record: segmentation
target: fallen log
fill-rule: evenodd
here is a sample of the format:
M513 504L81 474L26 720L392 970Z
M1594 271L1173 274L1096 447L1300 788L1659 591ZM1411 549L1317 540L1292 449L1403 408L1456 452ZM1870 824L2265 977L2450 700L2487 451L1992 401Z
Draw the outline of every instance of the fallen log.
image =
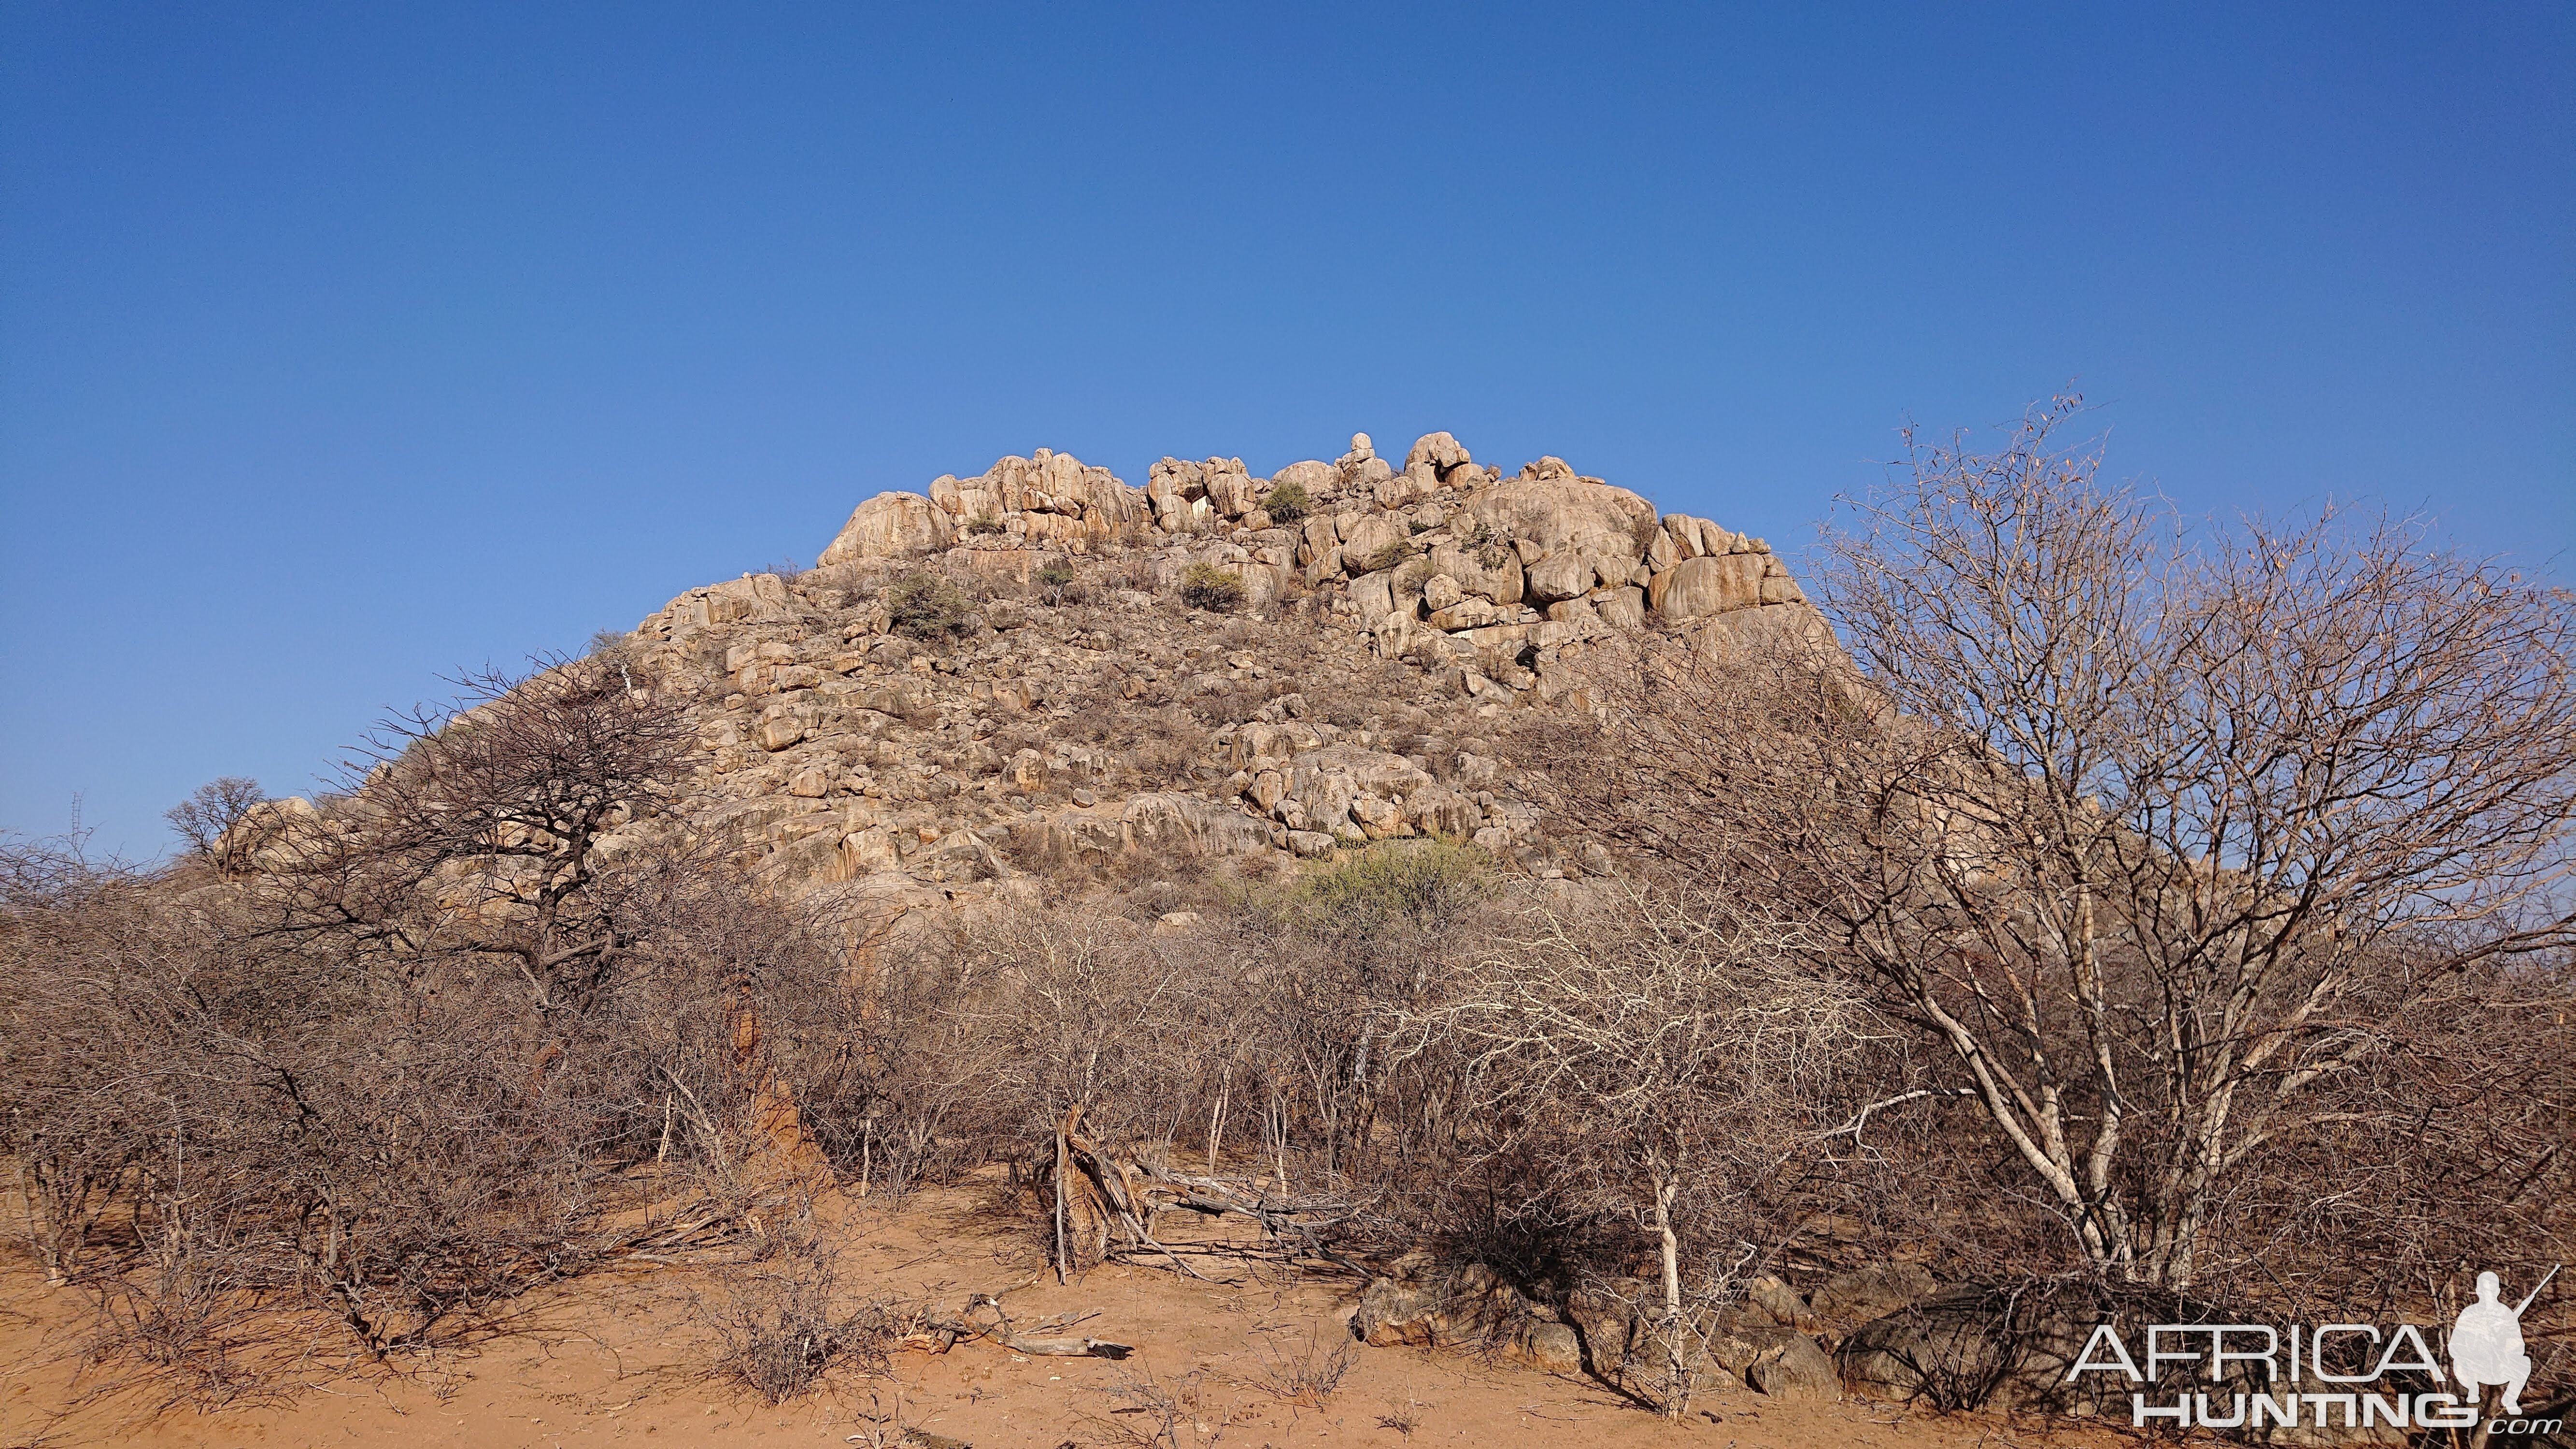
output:
M995 1340L1012 1351L1030 1356L1090 1357L1123 1360L1135 1351L1134 1346L1100 1339L1067 1337L1018 1337L1004 1336Z

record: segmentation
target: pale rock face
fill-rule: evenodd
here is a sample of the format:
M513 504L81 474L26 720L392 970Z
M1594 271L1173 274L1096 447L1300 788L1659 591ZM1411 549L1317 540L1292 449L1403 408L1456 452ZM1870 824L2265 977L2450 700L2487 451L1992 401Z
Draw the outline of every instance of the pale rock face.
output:
M1586 594L1593 585L1595 571L1590 559L1579 552L1569 549L1548 556L1527 569L1525 576L1527 599L1542 607Z
M1335 463L1301 460L1259 480L1236 459L1162 460L1139 489L1050 450L863 503L821 560L838 571L810 581L757 574L689 591L638 626L637 645L692 679L700 704L695 785L715 801L675 821L734 843L781 889L923 890L932 909L1029 868L1026 849L1203 857L1240 851L1327 855L1338 845L1430 834L1473 838L1522 865L1571 864L1490 744L1460 737L1507 710L1585 707L1583 651L1617 632L1659 630L1715 657L1833 644L1823 621L1762 542L1651 505L1548 456L1499 481L1446 434L1428 434L1392 469L1364 435ZM1010 758L992 742L996 723L1085 698L1234 717L1206 741L1207 758L1145 771L1050 740ZM1291 656L1211 650L1211 620L1162 608L1191 564L1212 562L1244 580L1248 614L1280 602L1294 607L1224 627L1316 632ZM929 646L895 636L878 590L925 564L1005 596L979 600L970 635ZM1310 721L1282 669L1390 667L1387 724ZM1092 605L1143 613L1111 646L1034 581L1059 565L1072 565ZM1444 742L1421 753L1457 761L1446 785L1384 746L1412 729ZM1261 498L1293 481L1317 504L1306 520L1271 528Z
M1582 479L1523 477L1499 484L1469 505L1469 511L1494 532L1506 537L1531 540L1553 554L1572 548L1602 556L1633 560L1641 556L1641 542L1657 516L1652 505L1632 491Z
M1150 792L1131 797L1121 813L1125 846L1152 854L1202 856L1246 853L1269 848L1269 830L1237 811L1222 810L1197 797L1168 792Z
M1469 596L1432 612L1430 621L1434 627L1450 632L1475 629L1492 624L1499 617L1497 606L1481 598Z
M1668 624L1680 624L1691 620L1759 606L1764 563L1760 556L1749 555L1703 556L1684 560L1654 578L1649 597L1654 610Z
M1645 627L1647 619L1645 592L1642 588L1631 586L1609 591L1593 602L1603 622L1613 628L1638 629Z
M1603 618L1593 602L1584 598L1572 598L1549 604L1545 612L1551 621L1574 625L1579 636L1588 636L1604 627Z
M924 495L908 492L891 492L878 495L859 505L836 537L816 561L827 566L864 559L898 557L946 548L956 535L956 525L949 515Z
M1288 791L1287 777L1276 769L1265 769L1253 778L1246 792L1247 796L1265 816L1270 814Z
M1212 474L1207 485L1207 499L1217 514L1229 519L1239 519L1253 511L1257 505L1262 489L1243 471L1229 471Z
M1401 473L1379 472L1370 483L1372 495L1380 508L1396 509L1432 496L1441 487L1436 471L1427 462L1410 467Z
M1410 472L1420 465L1427 464L1444 477L1451 469L1471 461L1470 452L1445 430L1424 435L1417 440L1407 454L1405 469Z
M1684 636L1698 652L1720 659L1767 655L1796 650L1813 650L1830 654L1835 647L1830 627L1811 605L1797 603L1737 610L1699 620L1684 630Z
M1351 581L1349 598L1357 609L1364 625L1373 627L1394 610L1393 570L1368 573Z
M838 875L841 880L855 880L880 872L900 869L901 858L891 836L882 827L870 826L844 835L838 845Z
M1491 554L1480 554L1445 544L1433 548L1430 557L1433 572L1455 579L1463 593L1479 596L1497 604L1516 604L1523 598L1523 578L1518 558L1511 550L1503 549Z
M1289 464L1272 475L1271 486L1276 487L1294 483L1305 489L1311 497L1334 486L1338 482L1340 475L1335 465L1313 460L1305 460Z
M1355 433L1352 438L1350 451L1337 460L1333 468L1336 481L1346 485L1366 488L1375 486L1390 476L1393 471L1383 459L1378 458L1367 433Z
M1410 535L1403 521L1377 512L1360 516L1343 537L1342 554L1347 568L1364 572L1381 553L1402 542Z
M1337 517L1329 514L1315 513L1306 517L1301 530L1303 543L1310 556L1319 556L1338 547Z

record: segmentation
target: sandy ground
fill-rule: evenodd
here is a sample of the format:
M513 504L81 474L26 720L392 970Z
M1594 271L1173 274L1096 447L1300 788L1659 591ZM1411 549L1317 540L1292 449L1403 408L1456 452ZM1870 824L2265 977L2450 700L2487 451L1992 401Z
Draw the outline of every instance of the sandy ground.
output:
M1077 1333L1138 1346L1128 1360L1023 1356L983 1341L944 1353L900 1352L886 1376L834 1370L819 1393L776 1407L713 1372L714 1339L692 1310L693 1295L716 1291L708 1271L679 1265L596 1275L531 1296L507 1327L470 1347L384 1369L313 1357L282 1368L269 1389L208 1411L185 1406L154 1413L148 1399L103 1387L78 1357L86 1300L47 1288L22 1256L0 1259L0 1445L287 1446L892 1445L913 1428L988 1449L1145 1445L1196 1446L1669 1445L1860 1449L1905 1445L2113 1444L2112 1433L1972 1416L1935 1416L1879 1404L1771 1401L1738 1384L1709 1394L1686 1422L1668 1423L1588 1378L1553 1375L1459 1351L1356 1346L1346 1328L1359 1283L1213 1259L1202 1283L1161 1268L1111 1264L1061 1286L1042 1273L1039 1247L993 1216L978 1193L926 1193L901 1206L834 1209L847 1291L862 1297L962 1299L970 1291L1000 1291L1015 1322L1079 1314ZM1294 1393L1287 1380L1346 1353L1349 1365L1329 1394Z

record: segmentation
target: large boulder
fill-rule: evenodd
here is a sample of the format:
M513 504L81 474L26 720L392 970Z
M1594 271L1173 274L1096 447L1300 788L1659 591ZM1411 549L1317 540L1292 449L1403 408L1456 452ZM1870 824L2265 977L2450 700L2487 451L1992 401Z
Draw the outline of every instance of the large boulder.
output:
M1683 636L1696 650L1717 660L1799 653L1829 660L1841 657L1830 627L1811 605L1800 603L1740 609L1699 619L1684 629Z
M888 491L861 503L817 561L821 567L865 559L899 557L944 549L957 535L957 526L949 514L920 493Z
M1535 476L1526 468L1521 476L1508 480L1475 497L1466 507L1471 516L1502 537L1533 542L1547 555L1571 549L1633 562L1643 556L1644 542L1658 518L1653 506L1639 495L1598 481L1570 476Z
M1666 623L1673 624L1759 606L1766 558L1749 553L1716 557L1702 556L1682 560L1669 569L1655 575L1649 587L1649 602Z
M1258 505L1274 491L1293 485L1304 492L1311 506L1336 488L1342 476L1334 465L1314 460L1305 460L1290 464L1274 473L1265 485L1257 485L1260 496L1254 501Z
M1541 607L1582 596L1593 586L1596 571L1590 557L1576 550L1568 549L1552 554L1525 568L1525 595L1528 601Z
M1767 1396L1835 1402L1844 1396L1834 1360L1810 1337L1782 1330L1784 1337L1754 1358L1743 1370L1748 1383Z
M1341 537L1341 553L1346 569L1355 574L1388 567L1399 561L1396 546L1405 542L1410 535L1403 519L1370 511L1353 518Z
M1075 457L1040 447L1027 457L1012 455L998 460L984 473L964 480L945 475L931 483L929 496L956 535L970 539L991 539L1006 544L1031 542L1065 544L1135 537L1153 518L1146 494L1121 483L1105 468L1085 466Z
M1808 1307L1828 1332L1840 1335L1923 1301L1938 1291L1939 1283L1927 1266L1911 1263L1869 1265L1831 1277L1807 1296Z
M1389 478L1394 473L1390 465L1375 454L1369 435L1356 432L1352 437L1350 450L1333 464L1336 481L1355 487L1370 488Z
M1146 854L1162 856L1208 856L1257 852L1269 847L1269 831L1263 824L1237 811L1216 807L1195 796L1169 792L1148 792L1131 797L1121 813L1128 845Z
M1405 471L1409 472L1426 465L1434 471L1435 476L1445 478L1456 468L1471 461L1471 454L1454 436L1444 430L1423 435L1415 442L1407 455Z
M1524 594L1523 572L1517 555L1509 549L1470 550L1446 544L1435 547L1430 556L1431 571L1454 580L1463 594L1474 596L1498 605L1519 604Z
M1254 509L1267 489L1249 476L1238 459L1223 460L1230 466L1218 467L1212 459L1205 489L1206 496L1217 513L1229 520L1240 518Z

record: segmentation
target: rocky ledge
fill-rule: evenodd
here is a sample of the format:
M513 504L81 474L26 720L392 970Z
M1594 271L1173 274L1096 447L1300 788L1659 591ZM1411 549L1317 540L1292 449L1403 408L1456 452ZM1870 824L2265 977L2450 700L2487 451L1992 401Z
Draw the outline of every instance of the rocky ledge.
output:
M784 889L858 880L953 893L1049 863L1319 854L1366 841L1435 835L1471 840L1531 873L1579 874L1601 862L1554 838L1495 743L1504 710L1580 706L1572 663L1616 635L1658 632L1713 651L1827 637L1824 624L1767 545L1542 457L1503 477L1443 431L1418 439L1396 469L1360 434L1338 460L1297 462L1259 479L1234 458L1157 462L1142 489L1050 449L861 503L809 572L756 574L688 591L640 623L628 646L638 665L691 700L704 752L680 809L630 828L713 832ZM922 604L925 588L956 590L949 615Z

